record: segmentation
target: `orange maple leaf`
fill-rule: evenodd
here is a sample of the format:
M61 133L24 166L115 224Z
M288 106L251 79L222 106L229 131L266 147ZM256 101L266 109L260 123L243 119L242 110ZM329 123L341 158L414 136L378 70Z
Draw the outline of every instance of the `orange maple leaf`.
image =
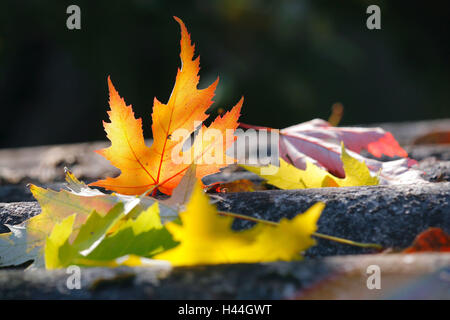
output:
M111 147L96 151L109 160L113 165L121 170L121 174L114 178L110 177L90 184L125 194L141 194L156 186L162 193L171 194L193 161L197 164L197 178L214 173L234 160L225 154L226 149L230 147L235 140L234 132L238 125L238 120L243 101L243 97L228 113L218 117L206 128L203 124L189 151L182 150L183 144L198 125L209 117L205 112L211 106L218 79L208 87L204 89L198 89L199 75L199 57L194 59L194 46L191 42L190 35L181 19L174 17L181 27L181 50L180 54L182 65L178 70L174 87L167 104L162 104L155 97L152 118L153 143L149 148L145 143L142 130L142 120L135 118L132 108L121 98L108 77L110 96L109 104L111 109L108 113L111 122L104 122L104 128L111 143ZM216 159L213 164L209 161L201 161L207 157ZM181 157L186 160L180 162Z

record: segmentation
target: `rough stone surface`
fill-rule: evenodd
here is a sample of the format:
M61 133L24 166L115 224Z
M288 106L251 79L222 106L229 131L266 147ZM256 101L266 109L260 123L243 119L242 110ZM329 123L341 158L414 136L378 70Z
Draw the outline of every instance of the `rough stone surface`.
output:
M319 298L324 285L330 284L327 289L335 294L334 298L360 299L363 291L367 298L392 297L392 290L368 290L366 286L367 270L368 265L378 265L383 271L383 277L403 277L407 280L402 285L414 283L424 275L431 274L450 266L450 254L427 254L405 255L387 255L353 256L328 258L287 263L283 262L263 264L243 264L193 267L172 269L165 267L137 268L93 268L81 270L81 290L69 290L66 284L69 276L65 270L46 271L42 270L25 271L17 270L0 270L0 299L182 299L268 299ZM450 299L450 284L449 280L437 282L432 292L426 292L426 298ZM334 286L336 279L346 278L345 285ZM352 288L353 296L347 289ZM395 293L399 288L393 288Z
M408 153L410 157L418 161L427 160L430 158L437 160L446 161L450 161L450 145L414 145L405 147L405 149Z
M291 218L297 214L304 211L316 202L322 201L326 203L326 207L318 223L318 232L361 242L377 243L387 247L401 248L406 247L411 243L416 235L431 226L443 228L446 232L450 232L450 182L410 185L353 187L343 188L330 188L295 190L272 190L247 193L239 193L221 194L222 201L218 202L218 208L223 211L227 211L244 214L263 219L278 221L283 217ZM37 202L19 202L17 203L0 203L0 224L18 224L41 211ZM318 239L318 245L307 251L307 256L327 256L339 254L353 254L374 251L337 243L326 240ZM236 220L234 228L248 228L253 223L243 220Z
M35 201L35 200L29 189L28 185L19 184L11 185L3 185L5 186L0 185L0 202L22 202ZM42 184L38 183L37 185L54 190L59 190L64 187L64 183L60 182L58 183L50 183Z
M371 124L368 126L375 127L381 127L387 131L391 132L397 140L401 145L411 145L416 139L425 135L432 132L441 131L450 131L450 118L442 119L408 122L383 123L377 124Z
M40 213L41 211L39 204L36 202L13 202L11 203L0 203L0 224L7 224L14 225L19 224L24 221Z
M450 161L440 161L433 157L429 157L419 162L419 169L425 171L424 179L433 182L450 181ZM203 178L203 182L207 185L217 182L229 182L241 179L248 179L258 184L264 181L260 177L237 166L230 166L218 174L214 174ZM0 202L8 202L35 201L27 186L24 184L0 185ZM63 187L63 183L59 182L54 183L37 183L38 185L46 188L50 188L54 190L59 190ZM64 172L62 168L60 172ZM91 180L86 180L87 182Z
M429 181L433 182L450 181L450 161L438 161L434 158L426 158L419 163L419 168L425 172L425 178Z
M4 149L0 150L0 184L16 184L20 183L25 184L31 182L42 183L46 183L64 180L64 167L70 167L71 171L79 178L87 181L108 175L114 175L118 173L117 169L109 165L108 161L93 151L109 146L107 142L93 142L85 143L47 146L29 147L14 149Z
M247 193L222 194L224 200L218 204L220 210L250 215L259 218L277 221L283 217L290 218L305 210L315 203L321 201L326 203L326 207L318 223L318 232L345 238L361 242L378 243L386 247L407 247L417 234L431 226L440 227L450 233L450 183L431 183L427 184L386 186L376 186L295 190L276 190ZM357 247L348 246L320 239L317 246L310 249L307 254L311 256L316 256L359 253L368 251ZM250 226L251 222L240 220L234 226L238 228Z

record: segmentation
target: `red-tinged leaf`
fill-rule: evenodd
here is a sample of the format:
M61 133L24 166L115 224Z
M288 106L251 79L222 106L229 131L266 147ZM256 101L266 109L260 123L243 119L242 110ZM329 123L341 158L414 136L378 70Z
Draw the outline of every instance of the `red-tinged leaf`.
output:
M338 177L346 177L340 158L340 144L342 140L350 155L360 161L364 161L372 173L380 173L380 183L404 183L419 179L422 174L419 170L409 169L418 162L408 158L386 162L368 159L358 154L363 148L376 156L386 155L407 157L407 153L402 149L392 135L380 128L372 128L334 127L324 120L317 119L280 130L280 156L286 161L301 169L305 170L307 160L327 170Z
M331 126L327 121L316 119L280 130L266 127L249 125L241 123L240 127L248 129L275 131L279 133L279 152L282 159L300 169L305 170L308 161L340 178L344 178L345 174L341 158L341 142L343 142L348 153L351 157L365 163L371 172L379 176L381 184L398 184L422 181L423 172L411 167L417 164L415 160L408 158L406 153L390 133L380 128L339 128ZM358 153L364 149L377 156L384 154L391 156L404 156L407 158L385 162L369 159Z
M280 131L281 135L293 138L297 137L301 142L306 137L314 137L335 144L340 145L341 141L345 143L346 149L359 153L364 149L368 151L376 157L380 157L384 154L391 157L396 156L407 157L406 151L402 149L391 133L387 132L380 128L339 127L333 127L326 121L319 119L315 119L310 121L286 128Z
M450 236L446 233L440 228L429 228L418 235L411 246L403 251L405 253L435 252L450 252Z
M322 140L318 138L303 136L301 141L297 138L284 137L280 137L280 154L284 160L300 169L305 170L307 161L312 163L323 169L327 170L334 175L341 178L346 177L341 159L341 151L339 146ZM418 162L408 158L385 162L366 158L355 152L347 150L348 154L359 161L364 162L372 173L379 174L380 180L380 184L388 184L403 183L421 180L422 172L411 167Z

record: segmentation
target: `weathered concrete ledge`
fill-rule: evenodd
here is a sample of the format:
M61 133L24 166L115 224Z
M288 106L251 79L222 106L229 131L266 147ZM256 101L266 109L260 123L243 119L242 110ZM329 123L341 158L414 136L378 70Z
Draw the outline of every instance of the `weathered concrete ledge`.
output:
M220 210L244 214L259 218L277 221L284 217L290 218L305 210L315 203L321 201L326 203L326 207L318 223L318 232L362 242L377 243L389 248L403 248L408 246L414 239L416 235L431 226L443 228L446 232L450 232L450 182L411 185L375 186L294 190L276 190L247 193L233 193L221 195L224 200L218 204ZM325 240L318 239L318 245L308 250L307 255L314 256L323 256L369 252L358 247L348 246ZM240 228L249 226L252 222L238 220L235 226Z
M439 161L433 158L427 158L419 163L419 169L424 172L424 179L431 182L437 182L450 181L450 161ZM259 184L264 181L260 177L237 166L229 166L219 173L207 176L202 179L203 183L210 184L220 181L221 182L229 182L242 179L247 179ZM10 185L0 185L0 202L14 202L33 201L35 200L26 184L12 184ZM49 188L55 190L61 190L64 186L64 182L54 182L52 183L37 183L40 187ZM61 173L65 170L61 169ZM87 183L90 180L86 180Z
M35 182L40 184L65 180L63 167L68 166L74 174L82 180L89 181L112 175L117 175L119 171L110 165L108 161L93 151L110 146L108 141L98 141L82 143L5 149L0 149L0 185ZM365 125L361 126L379 126L393 133L399 143L407 149L413 159L420 160L431 157L446 161L450 161L450 145L410 145L420 136L437 130L450 131L450 119L444 119L397 123L386 123ZM152 140L146 140L147 145L151 145Z
M402 145L407 145L411 144L418 138L432 132L441 131L450 131L450 118L446 118L444 119L427 120L419 121L393 122L387 123L389 122L375 124L363 125L362 126L376 127L380 127L387 131L391 132L399 143Z
M450 254L423 254L407 255L393 254L334 257L319 259L307 259L297 262L284 262L261 264L245 264L206 266L183 268L154 267L142 268L97 268L81 269L81 290L69 290L66 285L69 274L64 270L47 271L43 270L24 271L18 270L0 270L0 299L192 299L321 299L326 298L343 299L371 299L380 298L403 299L407 298L438 299L450 299L450 285L449 278ZM381 290L368 290L367 285L367 267L375 264L381 269L382 285ZM412 286L413 289L401 290ZM431 284L434 290L428 290Z
M318 232L361 242L378 243L387 248L403 248L409 246L417 234L431 226L443 228L446 232L450 232L450 182L410 185L376 186L295 190L273 190L245 193L239 193L219 194L224 199L217 204L220 210L244 214L255 217L270 220L277 221L284 217L290 218L304 211L316 202L321 201L326 203L326 207L318 223ZM16 202L14 203L0 203L0 224L17 224L41 212L37 202ZM318 245L307 251L307 255L316 257L343 254L355 254L374 251L318 239ZM248 227L253 223L243 220L238 220L233 227L240 228ZM6 226L1 231L6 232Z
M118 170L109 164L107 160L93 151L108 147L108 142L102 141L100 142L91 142L72 144L29 147L10 149L0 149L0 184L25 184L30 182L39 183L48 183L58 181L64 181L64 167L70 167L73 173L79 178L87 181L110 175L114 175L118 174Z

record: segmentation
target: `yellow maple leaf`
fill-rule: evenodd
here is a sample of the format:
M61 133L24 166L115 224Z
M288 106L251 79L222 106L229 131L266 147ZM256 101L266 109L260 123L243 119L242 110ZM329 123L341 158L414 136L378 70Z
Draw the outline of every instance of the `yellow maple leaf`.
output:
M179 18L174 17L181 27L181 51L180 56L182 65L177 74L175 84L167 104L163 104L155 98L152 116L152 122L153 144L149 148L145 143L142 130L142 119L136 119L132 110L119 95L108 77L111 109L108 113L111 122L104 122L104 127L111 144L109 148L97 151L101 155L108 159L113 165L121 170L121 174L114 178L109 177L91 184L115 191L124 194L141 194L155 187L167 194L171 194L173 190L178 184L192 162L197 164L196 178L218 172L220 168L234 162L233 158L228 157L225 152L237 138L228 131L234 132L238 125L238 120L243 101L243 97L232 110L214 120L209 127L202 125L200 133L196 138L191 148L187 151L180 148L199 124L208 118L206 111L211 106L218 79L206 89L198 89L199 77L199 57L194 59L194 46L191 42L190 36L183 22ZM217 133L221 139L210 136L211 131ZM201 161L205 158L211 158L216 161Z
M233 263L250 263L276 261L280 260L287 261L301 259L301 253L315 243L311 236L317 229L316 224L325 205L321 203L317 203L305 212L290 220L283 218L277 226L260 223L251 229L243 231L232 231L231 226L234 218L219 216L216 208L209 202L209 198L204 194L201 188L197 184L185 211L180 214L182 225L170 221L166 226L175 240L181 242L178 246L155 256L155 259L168 260L175 266L187 265Z
M322 182L325 177L330 174L326 171L321 169L310 162L306 162L306 170L301 170L288 163L280 158L280 163L279 167L272 165L265 166L269 169L267 172L275 172L270 174L263 174L260 167L245 165L240 165L247 170L259 175L267 181L268 183L281 189L293 189L316 188L322 187Z
M299 169L280 158L280 166L269 165L267 172L276 172L272 174L263 174L260 167L245 165L241 165L246 169L262 177L270 184L282 189L302 189L309 188L332 187L362 186L367 185L377 185L379 181L378 177L372 177L369 170L365 164L353 158L347 153L342 143L341 159L346 176L344 179L335 177L328 172L307 161L305 170Z
M343 167L346 174L346 177L342 179L331 175L329 175L324 179L323 184L324 187L329 187L338 186L343 187L352 186L379 185L379 177L372 177L368 168L364 162L361 162L350 156L346 151L342 143L341 159L343 163Z

